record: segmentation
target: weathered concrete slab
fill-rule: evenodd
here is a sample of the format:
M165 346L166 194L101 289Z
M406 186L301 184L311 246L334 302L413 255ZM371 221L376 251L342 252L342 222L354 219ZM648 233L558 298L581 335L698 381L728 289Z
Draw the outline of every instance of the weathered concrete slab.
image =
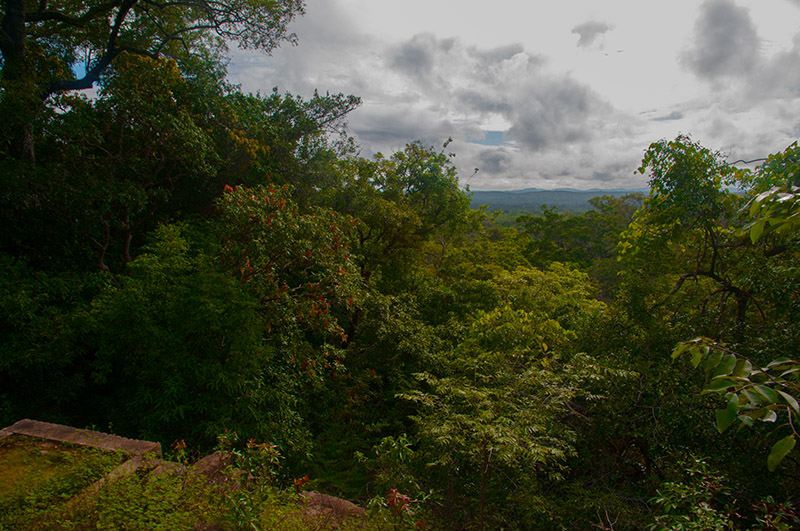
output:
M11 434L16 434L81 445L111 450L121 450L133 455L140 455L151 452L157 456L161 456L161 448L159 443L130 439L113 435L56 424L25 419L19 421L12 425L0 430L0 439Z

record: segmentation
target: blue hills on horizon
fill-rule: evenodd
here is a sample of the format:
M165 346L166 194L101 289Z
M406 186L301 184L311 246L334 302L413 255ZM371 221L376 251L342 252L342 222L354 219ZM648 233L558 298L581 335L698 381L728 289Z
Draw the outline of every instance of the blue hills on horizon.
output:
M539 213L543 205L554 207L559 211L568 211L573 214L582 214L593 208L588 202L592 198L605 195L619 197L633 193L647 194L649 190L639 189L600 189L580 190L565 188L548 190L533 188L526 189L505 191L471 191L472 195L471 206L477 208L483 205L488 205L487 212L493 212L499 210L506 212L520 212Z

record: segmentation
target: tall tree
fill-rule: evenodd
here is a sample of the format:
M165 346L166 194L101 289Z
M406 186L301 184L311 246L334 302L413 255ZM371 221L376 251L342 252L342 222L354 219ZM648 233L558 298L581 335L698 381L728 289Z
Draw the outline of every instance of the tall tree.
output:
M212 47L224 49L226 40L235 42L241 47L270 51L286 40L293 42L295 37L286 33L287 24L305 8L302 0L164 0L103 0L51 2L44 0L35 3L24 0L3 0L0 4L0 53L2 57L2 84L0 88L0 107L8 120L2 140L9 145L12 155L16 158L34 162L33 123L48 97L71 90L91 88L121 53L126 52L155 58L164 55L175 57L193 53L209 54Z
M711 151L685 136L679 136L675 140L654 142L645 154L639 172L649 172L651 191L626 232L622 235L621 251L633 268L652 274L662 267L661 271L670 270L678 276L669 297L678 293L689 281L707 284L708 298L719 297L718 313L725 314L730 301L734 302L736 325L744 325L753 295L744 285L740 276L741 251L747 247L747 241L737 233L737 212L744 200L730 187L746 187L751 178L750 173L733 167L724 162L720 153ZM718 328L723 325L721 316Z

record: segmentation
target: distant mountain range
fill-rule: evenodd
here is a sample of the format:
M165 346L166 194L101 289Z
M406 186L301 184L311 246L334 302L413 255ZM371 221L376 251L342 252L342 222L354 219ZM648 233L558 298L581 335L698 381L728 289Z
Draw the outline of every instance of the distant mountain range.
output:
M546 190L530 188L521 190L505 191L472 191L472 207L477 208L482 205L488 205L488 212L499 210L506 212L526 212L535 213L540 212L542 205L552 206L561 211L569 211L574 214L581 214L593 208L587 201L592 198L605 195L619 197L627 194L640 192L646 195L649 191L632 189L626 190L619 189L609 190L598 189L588 190L560 189Z

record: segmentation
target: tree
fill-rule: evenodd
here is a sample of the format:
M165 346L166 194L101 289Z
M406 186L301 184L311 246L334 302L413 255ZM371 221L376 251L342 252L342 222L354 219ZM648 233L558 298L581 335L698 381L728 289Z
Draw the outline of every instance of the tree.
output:
M772 445L767 461L769 470L773 471L795 446L800 428L800 406L797 398L800 394L800 362L784 356L773 360L762 367L746 357L711 339L701 337L678 344L672 353L673 360L688 352L695 368L702 366L706 374L704 393L725 393L726 407L716 412L716 427L721 434L737 419L745 426L752 426L755 421L777 424L776 432L782 428L786 435ZM783 153L771 156L759 173L760 183L779 184L753 197L745 211L749 222L745 228L753 244L768 236L778 240L775 254L784 253L790 246L798 244L797 233L800 229L800 187L793 185L797 181L796 154L796 143Z
M123 52L155 58L164 55L177 58L191 53L210 54L214 47L224 47L226 41L234 41L241 47L271 51L283 41L294 42L295 36L286 34L287 25L298 14L303 12L303 0L185 0L181 1L151 0L68 1L55 3L44 0L34 4L25 0L4 0L0 5L0 53L2 57L2 85L0 91L2 114L8 117L3 137L15 158L34 162L33 123L48 98L66 91L91 88Z
M169 218L210 214L224 184L296 183L294 197L305 206L316 193L315 186L329 186L336 155L328 133L340 129L341 118L358 104L358 97L316 94L309 101L291 94L247 95L224 83L224 70L212 62L198 59L181 63L168 58L157 59L125 53L119 56L92 100L77 94L62 98L59 112L42 113L44 126L37 140L37 165L23 174L13 168L21 163L8 157L0 158L0 220L8 229L0 237L4 246L30 258L32 264L46 262L48 267L92 267L119 272L134 258L146 232Z
M496 308L478 315L461 342L428 371L414 375L420 382L419 388L399 395L417 406L416 421L421 450L426 453L430 465L441 472L432 481L445 491L447 510L476 504L455 502L458 498L477 499L479 529L486 529L488 521L510 512L509 506L499 511L499 506L510 504L521 485L533 481L559 478L564 460L572 453L575 433L569 420L579 402L593 399L592 386L612 372L597 366L588 355L569 353L569 341L575 337L574 328L579 320L596 318L605 305L590 298L592 290L586 275L557 264L547 272L531 268L519 268L496 279L497 288L504 300ZM495 506L492 519L486 514L490 504Z
M724 316L732 299L734 303L735 321L738 328L745 324L754 294L744 286L740 276L741 251L747 244L736 231L737 212L744 200L729 187L747 185L750 175L725 163L720 154L703 147L686 136L680 136L672 141L660 141L652 144L645 154L639 172L649 172L651 191L621 239L621 253L629 268L645 275L662 274L668 271L677 276L671 292L661 303L678 292L691 280L705 291L707 300L717 297L719 301L716 312Z
M314 93L310 100L288 94L282 95L275 88L270 95L246 95L234 90L226 99L225 123L222 132L228 135L221 143L223 153L233 153L225 169L231 183L238 182L251 186L267 182L294 187L294 197L302 207L321 203L320 196L339 188L338 174L334 169L337 157L349 154L349 143L344 130L344 117L360 104L360 98L351 95ZM343 135L345 140L339 143Z
M352 216L357 220L353 227L354 250L359 257L363 277L365 281L382 276L384 288L393 283L398 292L409 286L404 282L413 271L412 264L426 263L439 265L454 239L478 221L470 209L469 192L459 188L456 169L451 160L452 156L414 141L388 158L379 153L374 160L357 159L343 160L339 166L343 183L330 194L329 202L336 210ZM432 252L420 252L427 243Z
M587 269L613 257L620 233L627 228L643 198L638 192L620 197L605 196L595 197L589 200L593 209L580 216L557 212L555 207L542 206L540 215L525 214L517 218L517 224L522 233L529 237L529 258L536 266L545 266L554 261L571 263Z
M47 262L49 268L95 266L102 270L120 271L132 259L143 240L139 237L170 213L181 209L185 214L211 211L211 197L219 194L223 184L215 179L223 162L218 154L216 129L211 126L210 117L224 110L223 90L212 73L205 80L202 75L184 77L175 61L122 54L96 97L91 101L77 96L70 98L69 106L47 117L47 126L38 142L39 164L21 179L14 171L2 171L0 182L6 191L0 199L3 212L0 217L9 229L3 237L5 245L35 260ZM16 162L5 160L3 166Z

